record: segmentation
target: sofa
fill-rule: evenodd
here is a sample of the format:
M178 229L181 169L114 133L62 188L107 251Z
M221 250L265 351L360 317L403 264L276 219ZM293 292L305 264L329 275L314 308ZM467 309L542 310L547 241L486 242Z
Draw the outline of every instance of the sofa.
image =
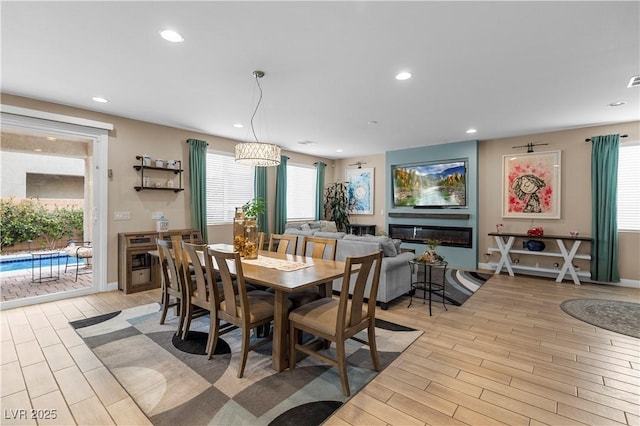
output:
M324 221L316 221L314 222L292 222L285 225L285 234L298 235L297 254L302 255L302 243L305 236L311 236L336 239L336 260L345 261L347 257L359 256L382 250L384 254L382 262L378 291L376 300L383 310L387 309L388 303L410 291L411 273L409 262L415 255L411 252L405 252L400 249L400 240L393 240L385 236L374 236L370 235L358 236L335 231L335 223ZM333 292L341 292L342 278L333 281ZM370 281L367 285L365 295L370 289Z

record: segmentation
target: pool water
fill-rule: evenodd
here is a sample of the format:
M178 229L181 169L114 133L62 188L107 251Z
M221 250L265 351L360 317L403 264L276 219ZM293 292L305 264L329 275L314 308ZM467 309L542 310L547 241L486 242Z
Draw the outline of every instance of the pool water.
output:
M16 271L23 270L28 270L32 269L32 261L31 256L27 257L11 258L0 259L0 272ZM61 255L56 257L42 259L42 267L49 267L53 260L53 266L56 267L59 262L61 268L64 268L68 255ZM74 257L69 257L68 264L74 266L78 263L78 259ZM38 268L39 262L37 258L33 263L34 268ZM84 264L84 259L80 259L80 264Z

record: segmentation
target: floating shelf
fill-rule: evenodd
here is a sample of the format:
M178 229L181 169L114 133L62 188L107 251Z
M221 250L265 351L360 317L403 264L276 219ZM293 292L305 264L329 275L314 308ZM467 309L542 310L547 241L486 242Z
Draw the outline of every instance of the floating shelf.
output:
M462 219L466 220L470 218L470 214L453 213L449 214L445 213L421 213L409 212L405 213L401 212L392 212L388 213L388 217L405 218L414 218L437 219Z

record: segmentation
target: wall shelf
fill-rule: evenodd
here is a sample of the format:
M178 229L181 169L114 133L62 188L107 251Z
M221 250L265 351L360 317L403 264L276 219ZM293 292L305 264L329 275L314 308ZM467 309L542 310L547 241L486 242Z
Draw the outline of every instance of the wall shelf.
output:
M462 219L467 220L470 218L470 214L453 213L449 214L445 213L430 213L400 212L392 212L388 213L388 217L401 218L412 218L435 219Z
M145 164L143 156L136 156L136 158L140 163L133 166L134 169L140 173L140 185L134 186L134 189L138 192L145 190L157 190L172 191L176 193L183 191L182 182L182 175L183 171L181 161L176 161L177 167L178 168L158 167ZM178 181L177 186L168 186L169 179L167 183L163 182L158 186L150 186L150 176L145 176L145 172L151 172L151 176L155 176L154 180L158 183L161 178L157 177L164 175L165 177L168 172L178 176Z

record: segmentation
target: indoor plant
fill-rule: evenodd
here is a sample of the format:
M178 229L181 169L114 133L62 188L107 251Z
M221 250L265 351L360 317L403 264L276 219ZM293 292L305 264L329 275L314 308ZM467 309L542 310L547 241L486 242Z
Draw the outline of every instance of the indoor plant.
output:
M324 205L325 219L333 221L336 223L336 227L338 231L345 231L348 224L350 223L349 218L349 210L350 206L349 202L347 184L344 182L329 183L325 188Z
M417 256L414 260L417 262L423 263L438 264L443 262L444 258L435 251L437 247L440 243L440 241L436 239L428 239L426 241L428 248L425 252Z

